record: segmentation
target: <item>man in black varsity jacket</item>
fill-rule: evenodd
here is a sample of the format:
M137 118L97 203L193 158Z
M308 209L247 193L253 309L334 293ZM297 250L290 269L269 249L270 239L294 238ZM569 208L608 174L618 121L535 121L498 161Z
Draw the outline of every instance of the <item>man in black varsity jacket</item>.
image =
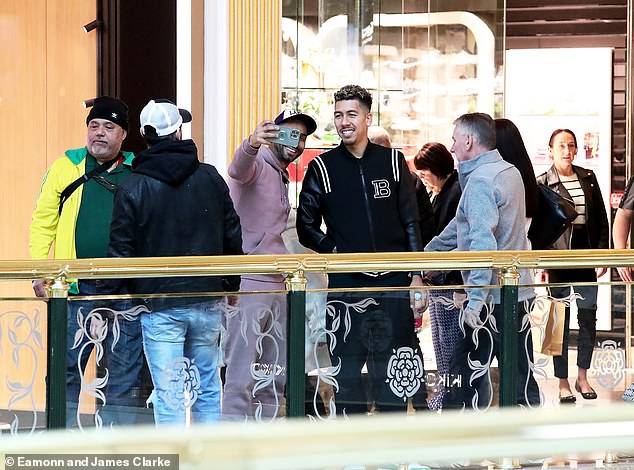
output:
M356 85L347 85L335 93L334 123L342 142L338 147L315 158L308 166L299 200L297 227L300 243L319 253L346 252L396 252L421 250L414 177L410 172L401 152L370 143L367 135L372 119L371 111L372 97L368 91ZM406 411L407 399L425 387L423 366L420 355L413 350L414 320L412 307L416 308L414 292L402 291L384 291L384 287L419 287L423 284L419 274L394 272L369 273L329 274L330 289L341 288L377 287L377 292L339 292L330 294L326 321L327 335L333 367L326 372L337 382L335 401L337 414L349 414L367 412L367 403L361 377L362 367L366 364L377 411ZM326 226L326 234L321 230L322 218Z

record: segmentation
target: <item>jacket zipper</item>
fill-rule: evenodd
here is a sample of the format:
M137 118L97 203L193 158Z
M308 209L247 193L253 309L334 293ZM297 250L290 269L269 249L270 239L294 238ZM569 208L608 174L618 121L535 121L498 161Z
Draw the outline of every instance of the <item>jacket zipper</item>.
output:
M370 239L371 245L373 252L377 252L374 233L373 220L371 215L369 198L367 192L367 188L361 160L359 160L360 177L361 177L363 192L365 201L366 213L368 221L370 233Z

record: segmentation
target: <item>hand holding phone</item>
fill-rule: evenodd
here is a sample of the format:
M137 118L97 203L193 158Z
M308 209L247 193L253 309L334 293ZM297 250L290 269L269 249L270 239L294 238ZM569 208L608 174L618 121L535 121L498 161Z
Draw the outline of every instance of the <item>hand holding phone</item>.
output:
M277 133L277 137L265 139L269 142L273 143L277 143L284 146L296 148L298 147L301 136L301 131L297 129L293 128L286 127L280 126Z

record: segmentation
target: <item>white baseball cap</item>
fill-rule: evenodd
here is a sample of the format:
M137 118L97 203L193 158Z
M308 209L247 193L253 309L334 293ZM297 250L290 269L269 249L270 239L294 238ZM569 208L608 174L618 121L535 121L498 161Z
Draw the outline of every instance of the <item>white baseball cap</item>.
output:
M192 122L192 116L190 112L184 109L179 108L169 100L163 99L157 99L155 100L150 100L143 109L140 114L141 134L145 135L146 131L145 126L151 126L158 136L165 136L171 134L177 130L184 123Z

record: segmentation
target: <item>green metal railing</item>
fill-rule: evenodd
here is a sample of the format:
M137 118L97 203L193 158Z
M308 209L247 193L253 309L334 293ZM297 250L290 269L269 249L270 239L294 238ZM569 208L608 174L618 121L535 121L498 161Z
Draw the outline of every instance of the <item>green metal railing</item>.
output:
M47 429L64 428L66 423L66 365L67 337L67 327L68 292L69 287L63 278L57 277L50 289L50 299L48 303L47 314L47 366L46 387Z
M501 303L503 309L501 331L501 342L500 347L501 351L499 368L501 377L499 393L500 397L500 406L513 406L517 405L517 380L518 376L517 369L518 341L517 328L519 315L518 308L518 285L520 276L517 270L513 267L503 269L500 276L501 286Z
M49 327L48 336L47 394L48 428L61 428L65 426L65 378L66 322L68 279L138 278L143 277L254 274L282 274L287 276L288 305L287 326L287 417L304 416L304 329L306 282L304 274L308 272L336 273L370 271L392 271L496 269L500 271L499 277L503 310L501 333L500 384L500 406L517 405L517 371L515 366L517 357L518 269L529 268L565 268L634 266L634 252L627 250L577 250L572 251L537 251L351 254L315 255L274 255L113 259L52 260L42 261L7 261L0 263L0 280L37 279L41 278L53 280L48 308ZM632 331L631 315L627 315L626 338L630 339ZM631 346L627 340L627 356L631 361Z

